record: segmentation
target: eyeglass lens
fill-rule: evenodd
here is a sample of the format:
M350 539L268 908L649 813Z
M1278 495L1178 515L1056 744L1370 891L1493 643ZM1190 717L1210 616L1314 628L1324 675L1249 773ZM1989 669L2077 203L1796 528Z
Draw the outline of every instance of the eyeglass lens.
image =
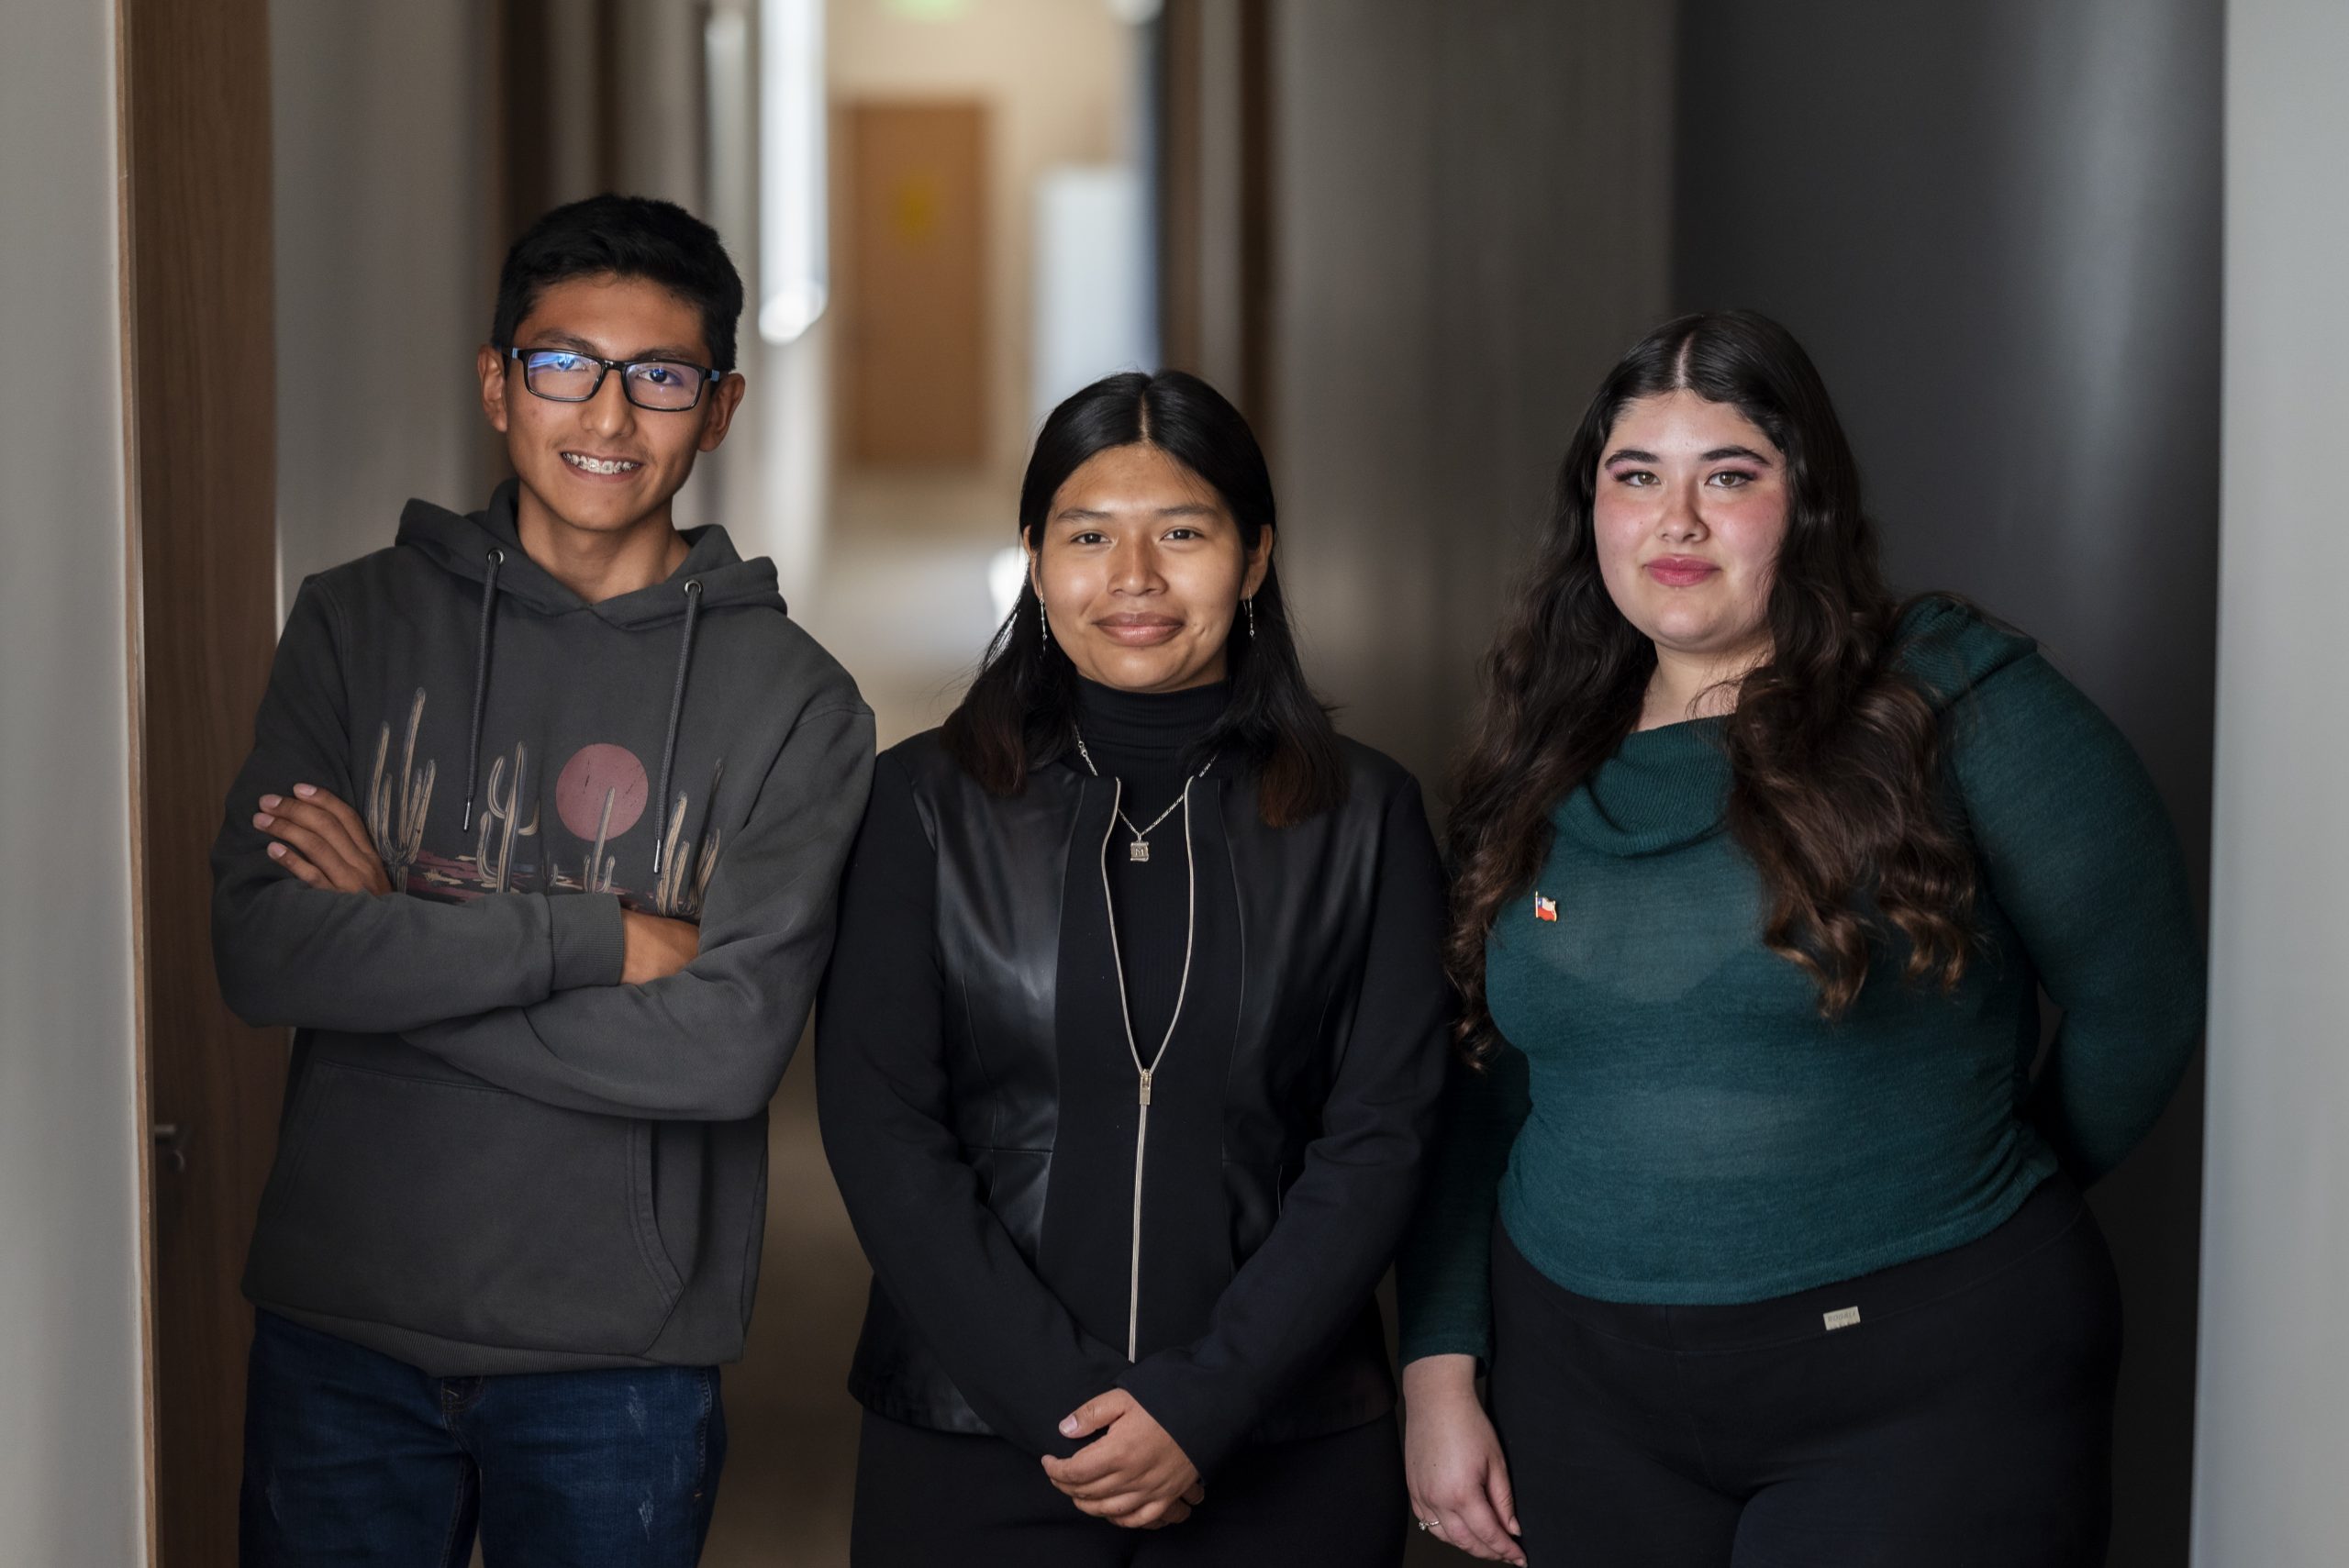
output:
M631 362L625 367L624 390L629 401L649 410L683 411L696 406L705 378L697 366L677 361L649 361ZM598 389L605 367L595 358L558 350L538 350L522 355L526 384L532 393L552 400L576 402L589 400Z

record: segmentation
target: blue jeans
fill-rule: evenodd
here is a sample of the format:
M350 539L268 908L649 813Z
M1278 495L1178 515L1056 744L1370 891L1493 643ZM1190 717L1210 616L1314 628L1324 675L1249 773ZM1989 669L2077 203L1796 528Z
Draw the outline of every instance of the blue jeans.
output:
M464 1568L477 1528L487 1568L692 1568L701 1555L726 1448L717 1369L658 1367L438 1379L395 1359L262 1311L250 1360L240 1529L243 1568Z

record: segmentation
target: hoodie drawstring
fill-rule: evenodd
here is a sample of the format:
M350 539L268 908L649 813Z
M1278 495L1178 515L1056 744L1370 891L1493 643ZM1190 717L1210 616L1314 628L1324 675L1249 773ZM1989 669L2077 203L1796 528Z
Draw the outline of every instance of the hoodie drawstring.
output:
M703 586L699 579L690 579L684 584L686 605L672 702L662 755L656 810L652 871L657 883L662 867L674 753Z
M670 712L668 717L657 797L652 867L656 881L663 865L667 818L676 742L703 590L699 578L685 583L685 609ZM488 552L483 587L466 776L466 788L460 831L470 831L478 775L478 759L491 658L498 573L506 557L503 549L494 548Z
M484 717L498 573L506 558L503 549L494 547L488 551L482 595L473 695L468 748L464 805L461 817L461 832L469 831L477 780L478 752Z

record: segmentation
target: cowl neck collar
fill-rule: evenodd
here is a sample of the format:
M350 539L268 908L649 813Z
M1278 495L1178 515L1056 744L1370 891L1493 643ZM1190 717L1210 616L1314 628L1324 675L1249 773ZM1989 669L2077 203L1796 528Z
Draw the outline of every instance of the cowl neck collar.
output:
M1558 834L1586 850L1618 859L1666 852L1709 838L1721 831L1731 776L1723 745L1724 720L1708 717L1635 732L1552 813Z
M1552 818L1561 837L1593 852L1620 858L1663 853L1703 840L1721 831L1732 778L1724 745L1727 720L1715 717L1632 732L1588 780L1553 808ZM1979 685L2035 652L2033 640L1985 617L1967 604L1943 596L1928 596L1910 606L1894 634L1892 658L1939 712L1954 713Z

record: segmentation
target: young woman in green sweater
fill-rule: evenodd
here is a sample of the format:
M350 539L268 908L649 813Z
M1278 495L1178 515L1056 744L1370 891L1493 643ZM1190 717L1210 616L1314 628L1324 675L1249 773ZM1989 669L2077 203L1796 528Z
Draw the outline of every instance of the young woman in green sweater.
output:
M1653 332L1608 376L1565 455L1558 509L1520 602L1499 636L1451 829L1457 876L1450 966L1468 1005L1445 1141L1400 1269L1410 1488L1420 1526L1480 1558L1627 1568L2101 1563L2120 1308L2110 1255L2079 1195L2149 1129L2188 1062L2202 1018L2202 962L2186 871L2166 814L2128 743L2024 639L1943 597L1898 605L1883 584L1849 446L1813 365L1783 328L1741 311L1680 318ZM2037 995L2043 986L2065 1015L2043 1062ZM1491 1418L1475 1391L1480 1362L1490 1370Z

